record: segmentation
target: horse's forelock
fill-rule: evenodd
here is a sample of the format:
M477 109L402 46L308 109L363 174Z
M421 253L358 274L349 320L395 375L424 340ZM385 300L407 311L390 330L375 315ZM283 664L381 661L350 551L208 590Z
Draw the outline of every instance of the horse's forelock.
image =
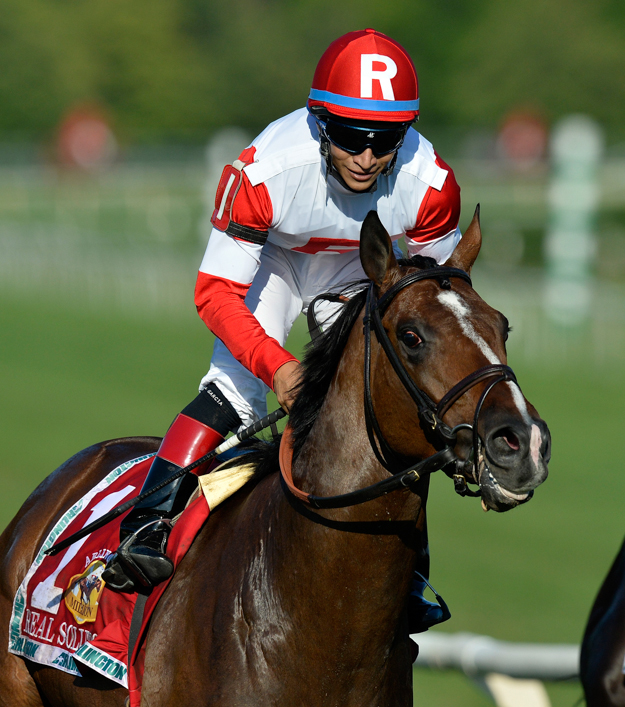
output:
M416 268L421 270L433 268L437 267L438 265L437 261L433 258L419 255L415 255L408 258L402 258L397 261L400 266Z

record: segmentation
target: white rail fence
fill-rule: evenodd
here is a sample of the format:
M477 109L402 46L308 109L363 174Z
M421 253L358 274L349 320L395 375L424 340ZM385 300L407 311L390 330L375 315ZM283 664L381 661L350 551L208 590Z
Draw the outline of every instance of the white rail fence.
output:
M122 165L97 178L81 178L39 168L0 168L0 290L7 293L62 298L78 306L149 316L194 316L193 287L207 237L207 218L215 174L208 188L207 167L201 159L195 162L147 165ZM488 302L506 314L514 328L509 340L510 360L545 366L579 362L599 368L611 363L618 367L625 354L625 286L622 279L593 280L589 318L584 324L569 329L556 326L545 313L545 274L537 269L521 268L502 257L514 251L515 235L495 225L489 228L475 274L475 286ZM494 180L469 184L466 204L476 199L492 209L522 220L534 214L538 231L546 218L538 203L544 201L544 184L533 186L532 209L517 195L519 185L504 181L496 187L504 192L491 195ZM625 272L625 228L610 240L609 261ZM601 189L605 206L615 207L611 182L604 180ZM625 184L625 159L618 174L611 172L615 165L605 164L604 171ZM224 155L211 161L221 164Z
M514 643L498 640L491 637L469 633L446 634L441 632L431 631L413 636L420 649L415 666L419 668L459 670L485 690L499 707L550 707L550 702L543 681L577 680L579 671L579 646L566 644L548 644Z

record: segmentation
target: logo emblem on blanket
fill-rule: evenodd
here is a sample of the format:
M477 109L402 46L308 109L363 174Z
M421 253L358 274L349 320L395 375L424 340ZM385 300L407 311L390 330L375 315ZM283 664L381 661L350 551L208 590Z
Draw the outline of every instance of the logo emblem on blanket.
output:
M99 598L106 583L100 577L106 565L103 560L98 559L90 563L82 574L72 576L64 595L64 600L68 609L74 617L78 624L92 622L96 620L99 603Z

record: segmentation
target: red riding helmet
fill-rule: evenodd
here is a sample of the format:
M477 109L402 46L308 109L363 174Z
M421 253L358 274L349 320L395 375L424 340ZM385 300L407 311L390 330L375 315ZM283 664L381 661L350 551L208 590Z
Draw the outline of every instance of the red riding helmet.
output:
M366 29L348 33L334 41L323 54L316 68L307 105L313 114L324 108L332 114L353 119L390 122L413 122L419 114L418 81L414 65L408 53L396 42L385 35L372 29Z

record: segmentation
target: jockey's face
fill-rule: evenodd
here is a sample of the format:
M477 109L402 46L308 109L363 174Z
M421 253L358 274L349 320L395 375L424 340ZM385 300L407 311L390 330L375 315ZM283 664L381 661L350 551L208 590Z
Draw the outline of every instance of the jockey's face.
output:
M330 143L330 149L333 165L349 188L355 191L366 191L373 185L379 175L393 158L395 152L379 157L375 156L371 148L365 149L362 153L354 155L343 150L333 143Z

